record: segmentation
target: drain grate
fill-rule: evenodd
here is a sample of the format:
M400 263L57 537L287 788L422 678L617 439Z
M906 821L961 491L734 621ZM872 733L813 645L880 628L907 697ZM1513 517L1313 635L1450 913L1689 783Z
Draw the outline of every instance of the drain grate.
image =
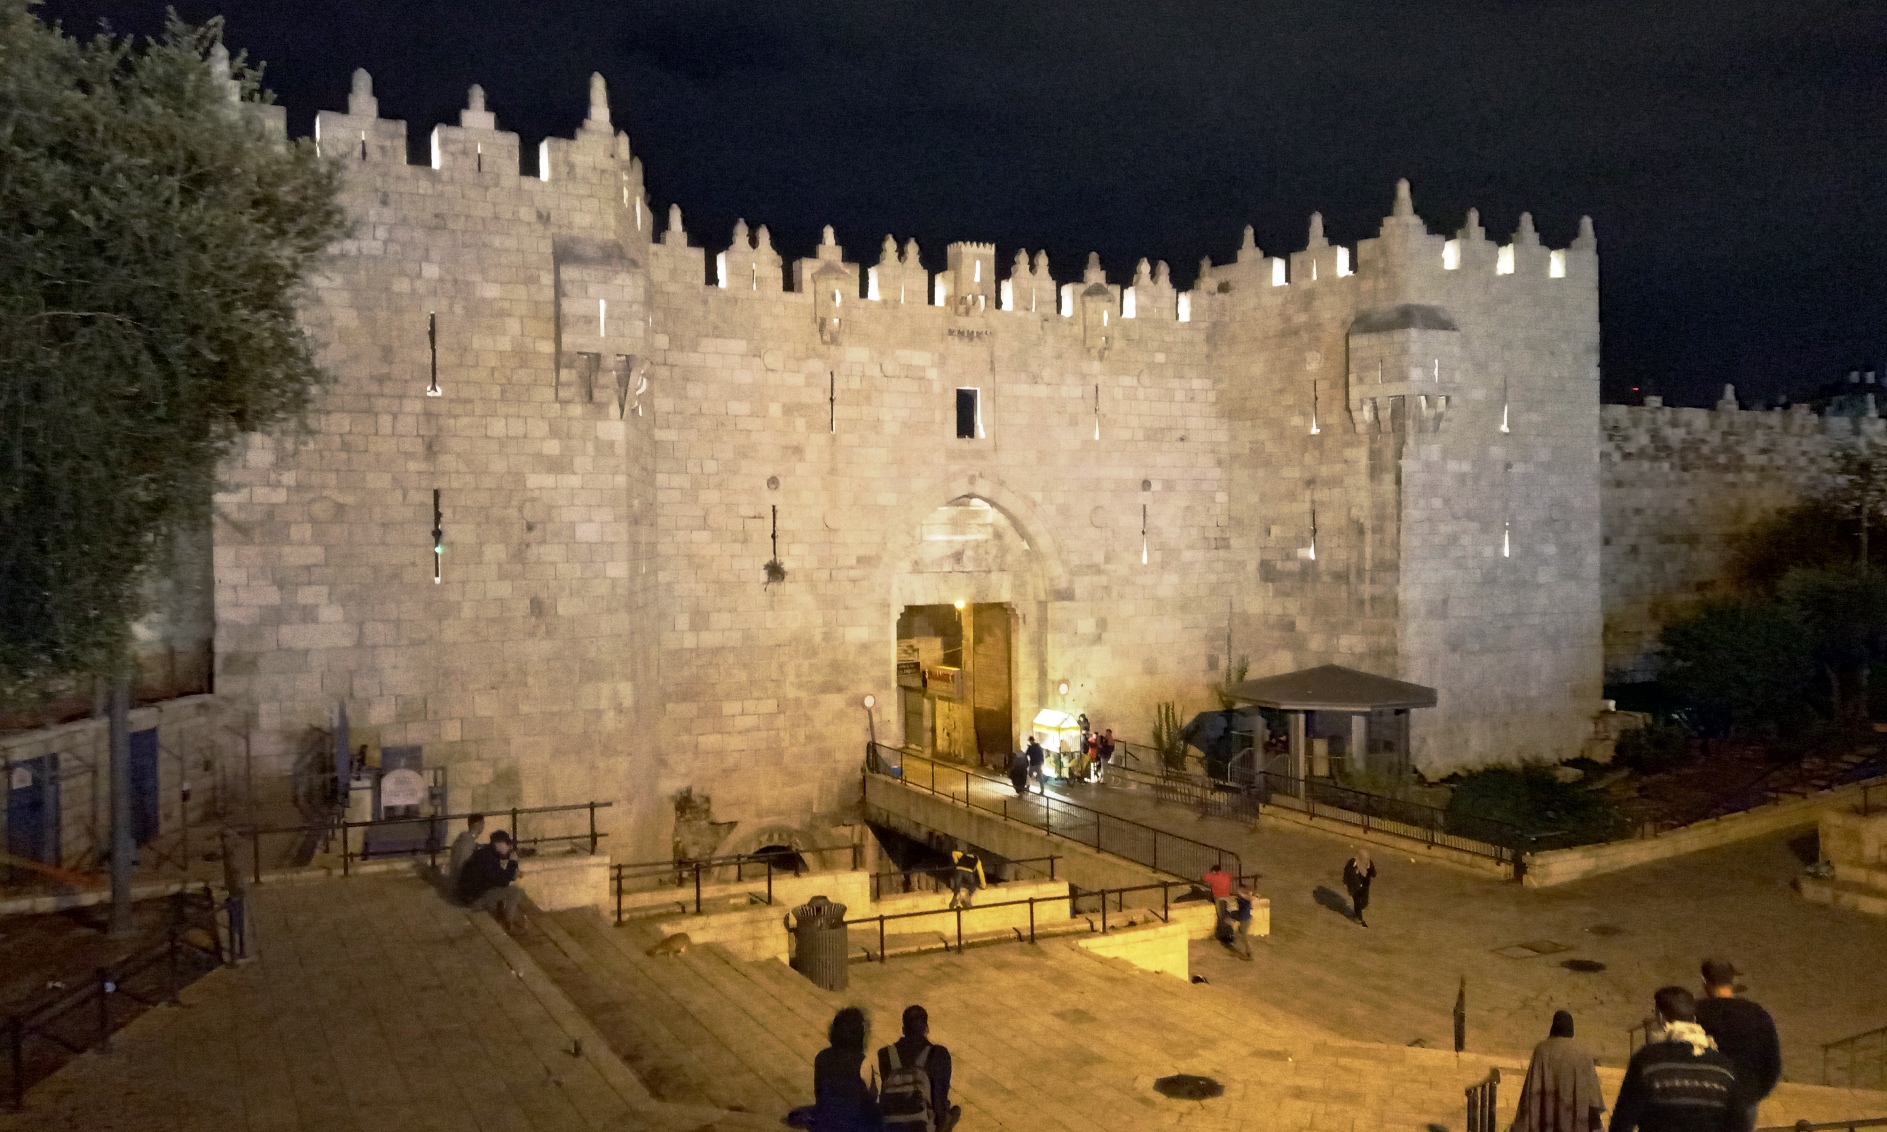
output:
M1606 970L1606 965L1602 962L1596 960L1575 958L1562 961L1561 966L1567 970L1579 973L1597 973Z
M1154 1082L1154 1088L1163 1095L1173 1099L1202 1100L1222 1096L1225 1089L1221 1083L1211 1078L1188 1074L1180 1074L1160 1078Z

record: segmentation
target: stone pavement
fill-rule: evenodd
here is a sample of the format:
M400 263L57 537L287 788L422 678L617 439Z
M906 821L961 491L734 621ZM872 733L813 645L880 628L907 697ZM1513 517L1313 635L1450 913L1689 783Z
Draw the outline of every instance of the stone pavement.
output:
M84 1054L30 1093L25 1114L0 1117L0 1131L41 1132L402 1132L500 1127L508 1132L589 1132L602 1129L752 1129L758 1122L703 1109L659 1105L611 1053L606 1044L489 918L448 906L424 881L409 875L265 884L254 891L258 961L214 973L183 992L183 1006L151 1010L113 1038L111 1052Z
M1669 982L1696 987L1701 957L1721 954L1743 970L1748 993L1776 1015L1790 1081L1820 1081L1822 1043L1887 1024L1887 921L1806 902L1790 886L1802 866L1782 834L1545 890L1413 860L1371 845L1379 871L1365 929L1348 921L1340 873L1352 845L1337 828L1328 833L1260 821L1256 826L1200 817L1188 808L1114 785L1050 788L1054 796L1235 850L1272 904L1272 933L1249 966L1229 959L1214 944L1195 944L1194 970L1212 979L1261 987L1268 1002L1355 1039L1446 1047L1452 1040L1451 1012L1461 976L1468 977L1468 1049L1520 1056L1543 1036L1554 1009L1572 1010L1584 1037L1604 1059L1621 1065L1628 1054L1626 1029L1649 1013L1651 991ZM1014 796L1005 783L976 786L979 804ZM1599 973L1577 973L1560 965L1575 957L1605 964Z

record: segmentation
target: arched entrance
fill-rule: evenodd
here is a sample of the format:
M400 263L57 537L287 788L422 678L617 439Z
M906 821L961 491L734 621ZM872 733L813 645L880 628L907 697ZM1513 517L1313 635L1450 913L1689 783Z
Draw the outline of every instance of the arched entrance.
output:
M969 763L1005 759L1040 703L1047 586L1041 556L1008 512L980 495L967 493L926 514L914 541L905 547L892 582L891 613L896 622L898 702L893 712L903 744Z

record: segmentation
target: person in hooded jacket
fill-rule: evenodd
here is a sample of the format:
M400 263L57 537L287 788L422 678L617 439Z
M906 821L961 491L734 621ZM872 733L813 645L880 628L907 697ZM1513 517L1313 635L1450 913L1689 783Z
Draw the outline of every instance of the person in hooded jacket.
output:
M1535 1046L1520 1096L1512 1132L1595 1132L1602 1127L1602 1115L1606 1108L1591 1052L1574 1039L1574 1020L1569 1011L1559 1010L1553 1015L1548 1038Z

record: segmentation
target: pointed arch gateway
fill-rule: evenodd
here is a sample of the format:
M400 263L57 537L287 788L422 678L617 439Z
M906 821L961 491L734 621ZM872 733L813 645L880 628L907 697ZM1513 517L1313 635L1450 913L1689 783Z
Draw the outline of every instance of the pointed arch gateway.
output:
M904 744L970 762L1004 759L1046 699L1047 625L1051 604L1067 597L1067 575L1044 519L1027 499L986 477L972 475L933 482L912 493L887 541L885 560L890 569L887 615L894 626L897 697L892 709L896 734Z

